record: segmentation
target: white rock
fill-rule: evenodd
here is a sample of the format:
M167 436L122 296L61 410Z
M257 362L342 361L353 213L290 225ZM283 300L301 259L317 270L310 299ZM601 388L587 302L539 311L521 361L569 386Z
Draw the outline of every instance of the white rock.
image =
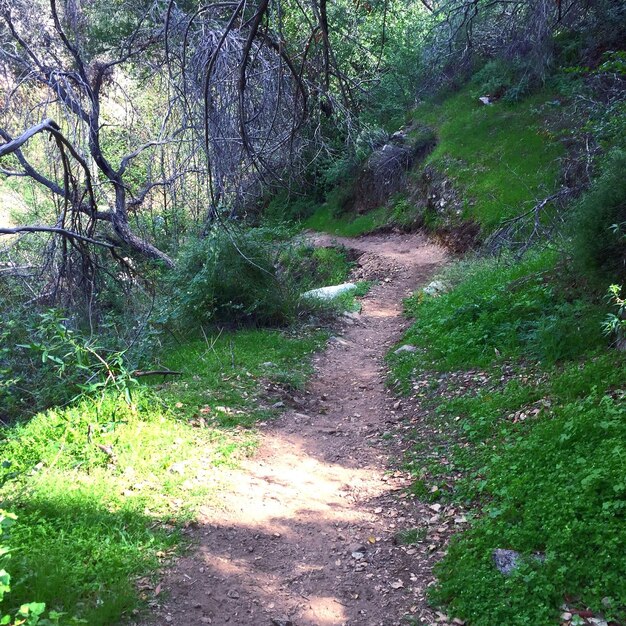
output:
M356 290L357 285L353 283L344 283L339 285L324 287L308 291L301 294L301 298L312 298L325 301L332 300L344 293L347 293Z
M421 290L427 295L433 296L437 296L445 293L450 290L449 286L445 283L438 280L434 280Z
M400 354L405 352L412 353L416 351L416 347L412 345L408 344L405 344L400 347L394 351L394 354Z

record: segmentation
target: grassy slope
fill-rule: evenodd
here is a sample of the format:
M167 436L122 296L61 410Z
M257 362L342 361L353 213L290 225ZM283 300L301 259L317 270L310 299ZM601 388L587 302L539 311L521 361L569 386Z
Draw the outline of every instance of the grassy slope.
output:
M626 570L622 556L626 549L625 496L622 459L626 458L626 357L609 347L609 339L601 334L601 324L611 306L590 294L590 286L557 251L532 252L521 263L511 259L466 261L452 266L442 279L455 289L438 299L416 293L405 306L415 320L402 342L417 345L418 352L390 355L391 382L399 391L416 396L429 413L415 427L405 466L415 473L414 494L462 504L472 511L470 528L454 540L438 571L439 582L432 599L473 626L558 624L561 604L566 600L576 608L589 608L621 623L626 617ZM560 147L544 138L538 124L550 94L540 94L515 105L481 106L468 99L472 86L435 107L421 106L415 117L438 128L440 143L427 162L448 174L472 201L465 205L465 215L488 229L554 187ZM515 549L526 557L519 569L507 578L497 571L491 558L495 548ZM538 552L545 561L529 558ZM425 431L428 443L419 442Z
M439 104L431 103L422 104L413 113L413 119L437 129L438 145L425 162L452 178L466 199L464 217L476 221L489 231L502 220L518 214L531 203L548 195L554 190L559 168L558 158L564 154L561 145L552 138L545 125L546 117L552 112L549 103L555 96L546 91L512 104L502 101L490 106L481 105L475 94L475 87L471 84L458 93Z
M387 217L385 209L379 209L357 217L355 218L351 215L343 215L339 217L335 217L331 208L326 204L319 207L313 215L304 222L304 228L320 232L326 232L334 235L346 237L355 237L369 233L384 225Z
M626 355L609 349L599 327L607 308L590 303L554 253L543 253L511 266L490 261L475 262L454 270L445 279L457 284L455 290L439 298L415 296L407 304L408 312L417 319L403 340L417 345L422 352L391 357L392 379L398 387L421 397L422 405L431 409L425 423L441 440L412 446L406 457L407 468L416 472L416 493L429 494L433 485L445 485L436 496L471 507L476 517L468 531L456 539L439 570L440 585L433 595L436 601L449 605L448 610L477 626L559 623L559 608L567 596L579 608L589 607L621 620L626 606L626 569L622 556L626 546L626 495L623 478L623 460L626 456ZM492 553L495 548L514 549L527 556L537 552L545 556L545 563L529 560L511 577L502 576L493 566ZM469 369L481 384L460 385L459 373ZM447 380L453 381L450 392L445 390Z
M482 105L477 99L474 85L470 84L459 92L439 103L427 101L412 112L411 117L422 126L426 125L435 129L438 141L436 148L419 168L429 165L453 180L464 199L464 218L476 221L487 231L493 230L502 220L520 213L553 191L557 183L559 160L563 155L563 148L547 129L547 121L553 114L554 94L547 90L516 103L499 102L492 106ZM355 218L350 214L335 216L341 213L328 202L319 207L303 226L307 228L344 236L357 236L395 222L394 207L381 208Z

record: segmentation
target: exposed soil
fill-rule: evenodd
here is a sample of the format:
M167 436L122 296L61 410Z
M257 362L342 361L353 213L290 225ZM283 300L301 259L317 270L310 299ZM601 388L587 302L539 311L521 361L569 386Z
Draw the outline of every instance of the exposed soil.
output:
M221 494L222 507L206 507L199 524L190 531L198 547L193 554L178 561L164 579L153 623L186 625L367 626L441 623L445 616L433 614L424 599L427 586L432 582L431 565L442 556L447 531L455 526L454 513L408 496L409 476L392 468L395 451L389 432L414 410L386 390L383 357L408 323L402 318L402 299L428 280L445 261L445 252L421 235L379 234L352 240L315 235L317 245L342 244L360 254L356 277L380 280L363 300L362 314L345 316L326 351L315 358L315 371L300 409L286 411L281 418L263 426L260 451L238 470L227 473L228 484ZM402 545L395 539L399 530L421 527L425 539L415 545Z

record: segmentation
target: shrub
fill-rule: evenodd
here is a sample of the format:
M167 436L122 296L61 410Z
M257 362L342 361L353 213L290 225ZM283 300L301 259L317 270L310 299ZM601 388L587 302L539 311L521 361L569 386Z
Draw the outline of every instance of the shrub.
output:
M187 328L205 324L228 326L256 325L261 326L281 326L293 321L305 306L299 297L302 292L312 288L334 284L346 280L351 266L345 251L332 248L317 248L293 240L288 229L277 226L241 229L231 232L220 228L213 231L205 239L191 242L182 254L178 265L171 278L169 299L164 303L162 321L174 321L179 327Z
M177 267L170 280L172 291L164 318L177 322L182 328L210 323L231 326L248 324L269 325L283 325L295 316L297 295L286 281L281 281L277 271L277 262L281 247L280 240L286 237L279 229L270 227L231 230L231 226L214 228L204 239L191 241L182 253Z
M51 309L38 313L29 313L17 307L13 312L5 312L3 329L0 334L0 417L10 420L21 416L30 415L54 405L63 404L84 393L101 393L105 388L113 387L127 396L132 381L127 364L125 351L106 347L115 343L117 339L108 327L103 328L97 343L93 335L87 336L72 326L73 320L60 309Z
M476 86L475 92L477 96L489 95L494 98L503 98L508 101L514 101L518 100L529 92L532 87L528 69L521 62L507 61L500 59L495 59L486 63L474 76L473 81Z
M602 173L593 184L591 188L580 200L573 214L571 225L573 232L573 257L578 268L583 273L604 281L621 282L626 279L626 246L621 232L616 226L626 221L626 178L623 173L626 169L626 150L614 150L606 157Z
M301 292L314 288L342 283L347 280L352 265L348 258L347 250L339 248L318 248L306 244L287 247L279 256L280 269L282 276L296 287Z
M263 217L270 222L290 222L305 219L311 216L319 203L317 199L310 195L301 195L293 194L288 191L283 189L272 195L263 212Z

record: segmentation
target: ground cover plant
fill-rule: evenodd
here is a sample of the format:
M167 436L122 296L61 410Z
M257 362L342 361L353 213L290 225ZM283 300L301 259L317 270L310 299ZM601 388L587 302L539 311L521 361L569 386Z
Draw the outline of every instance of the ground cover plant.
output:
M455 538L438 570L439 581L431 599L446 606L446 611L477 625L558 623L562 604L591 609L609 619L623 620L626 603L625 575L620 556L626 543L622 516L626 503L621 466L626 452L625 355L609 348L600 328L607 305L600 297L594 301L556 253L543 250L514 265L490 259L465 262L441 278L454 289L436 298L419 292L407 301L407 313L416 319L402 341L416 346L416 353L391 354L391 382L430 408L426 418L430 435L440 443L426 447L414 443L404 462L416 476L415 493L425 497L454 501L472 510L470 529ZM499 548L517 550L522 556L521 566L507 577L494 566L493 551ZM419 424L413 438L419 441Z

